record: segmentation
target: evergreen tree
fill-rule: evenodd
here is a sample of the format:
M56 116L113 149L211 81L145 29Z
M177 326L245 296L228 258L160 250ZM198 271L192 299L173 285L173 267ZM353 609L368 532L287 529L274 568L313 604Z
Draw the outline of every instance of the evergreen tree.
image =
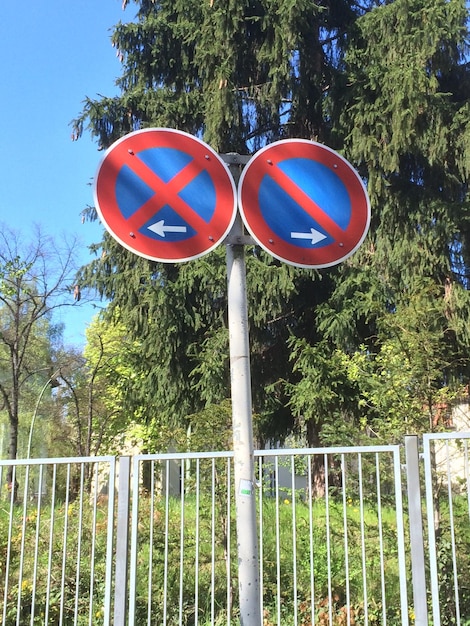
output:
M452 396L460 384L467 384L470 372L468 354L470 340L467 310L469 305L469 223L470 75L466 57L468 38L468 11L465 2L398 0L376 8L357 21L345 59L345 71L349 86L340 96L342 112L336 130L344 141L344 153L360 170L367 180L372 206L372 223L368 242L333 275L336 285L331 298L319 308L319 325L331 348L352 353L362 341L372 355L380 353L392 339L402 345L403 359L415 371L421 370L421 390L432 380L433 393L416 393L415 401L427 406L428 419L421 424L432 424L431 397L438 403L439 387ZM428 369L421 367L422 351L426 353L432 328L433 361L428 361ZM414 351L404 349L410 335L415 337ZM423 311L433 315L425 327ZM419 418L420 412L415 410L411 419ZM403 394L408 395L409 387L403 386Z
M277 262L255 247L247 255L254 404L261 436L282 435L293 424L286 393L295 393L297 378L305 372L295 364L305 346L321 347L327 380L334 378L335 350L351 355L363 344L373 353L381 350L380 322L419 289L420 280L428 277L448 300L447 326L438 330L458 356L451 373L456 378L468 375L464 354L469 342L466 318L468 271L469 82L465 54L468 13L464 0L407 0L354 2L350 0L254 0L160 1L138 0L136 21L117 25L111 38L123 63L118 97L86 100L82 113L73 124L76 138L87 128L103 150L128 131L149 127L173 127L203 137L216 151L249 154L271 141L291 137L314 139L343 152L368 182L373 216L370 238L354 256L337 268L319 271L299 270ZM110 302L108 314L118 313L131 334L142 339L141 377L135 400L146 407L148 421L156 410L178 420L212 402L220 402L228 393L225 262L222 248L190 264L166 265L142 260L123 249L106 235L94 249L98 257L83 270L83 283L97 288ZM337 401L355 418L360 416L357 385L338 385ZM310 421L309 443L318 443L325 414ZM307 422L313 414L301 414Z

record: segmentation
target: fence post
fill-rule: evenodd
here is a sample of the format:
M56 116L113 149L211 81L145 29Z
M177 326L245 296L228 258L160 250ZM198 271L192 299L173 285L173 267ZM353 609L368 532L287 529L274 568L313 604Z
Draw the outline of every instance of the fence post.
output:
M129 537L130 501L130 474L131 458L128 456L123 456L119 458L119 476L117 500L117 515L116 538L115 561L114 612L114 617L113 626L126 626L127 622L128 592Z
M410 538L410 546L412 577L413 599L415 618L415 626L428 626L427 595L425 572L425 561L423 527L421 494L419 468L419 456L418 437L414 435L407 435L405 439L406 465L407 489Z

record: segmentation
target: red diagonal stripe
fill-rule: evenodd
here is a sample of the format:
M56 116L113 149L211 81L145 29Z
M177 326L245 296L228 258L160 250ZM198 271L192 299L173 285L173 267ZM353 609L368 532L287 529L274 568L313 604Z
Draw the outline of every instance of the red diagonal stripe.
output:
M278 165L273 164L273 171L270 175L277 184L308 214L328 233L336 240L340 240L344 237L345 231L316 203L287 175L280 169Z

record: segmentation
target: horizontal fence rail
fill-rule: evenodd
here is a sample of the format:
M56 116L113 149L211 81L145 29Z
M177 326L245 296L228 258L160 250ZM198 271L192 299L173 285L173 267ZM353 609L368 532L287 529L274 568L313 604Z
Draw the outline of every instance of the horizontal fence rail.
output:
M239 623L237 541L234 493L244 485L235 485L232 452L206 452L110 457L0 461L0 623L4 626L151 626L226 626ZM470 623L470 519L469 434L424 435L422 456L418 454L418 438L407 437L407 446L375 446L316 449L278 449L255 451L254 462L259 554L262 626L275 626L446 625Z

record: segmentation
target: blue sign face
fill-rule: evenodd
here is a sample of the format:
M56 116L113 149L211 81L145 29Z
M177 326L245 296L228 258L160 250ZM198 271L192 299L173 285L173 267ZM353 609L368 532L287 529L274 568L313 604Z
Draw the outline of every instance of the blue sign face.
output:
M196 230L177 211L181 200L208 224L214 216L216 205L216 192L213 180L205 169L201 171L179 189L168 189L168 185L174 178L183 173L185 168L194 160L190 155L180 150L162 147L148 149L138 153L138 158L162 181L151 187L130 166L123 166L116 179L116 200L123 217L128 219L139 211L148 201L154 203L155 211L149 219L145 221L137 231L160 242L164 238L168 241L182 241L197 234Z
M258 199L262 216L273 232L288 243L294 243L299 247L311 249L312 245L312 229L319 234L317 243L318 247L329 245L334 242L333 236L298 203L290 194L288 189L284 189L278 181L266 174L261 181ZM304 158L291 158L278 163L279 169L316 204L324 210L336 223L343 231L347 228L351 218L351 201L345 185L335 172L319 162Z
M105 225L113 236L124 246L146 258L163 261L181 261L195 258L212 250L229 231L236 215L236 202L235 185L224 163L211 148L191 135L169 129L147 129L126 136L111 146L101 164L96 177L95 200L98 211Z
M293 139L273 143L260 150L250 161L241 176L238 192L240 212L247 228L260 246L279 259L296 266L313 268L328 267L345 259L357 249L367 233L370 219L370 206L366 191L359 176L346 160L328 147L307 140Z

